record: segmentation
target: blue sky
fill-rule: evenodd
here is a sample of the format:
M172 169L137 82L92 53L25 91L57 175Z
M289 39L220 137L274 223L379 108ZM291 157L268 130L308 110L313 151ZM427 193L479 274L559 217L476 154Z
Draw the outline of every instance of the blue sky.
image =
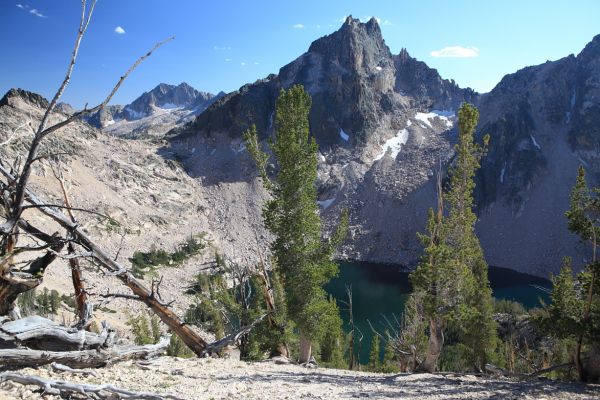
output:
M504 75L524 67L578 53L600 30L600 0L543 1L510 0L484 1L442 1L326 0L280 1L130 0L99 0L87 35L83 41L71 85L62 99L78 107L99 102L129 65L155 43L171 35L176 35L176 39L159 50L126 81L112 103L125 104L161 82L176 84L185 81L200 90L214 92L235 90L244 84L274 73L307 50L311 42L338 29L347 14L365 20L373 15L379 19L384 39L394 54L404 46L411 55L438 69L443 78L453 79L463 87L469 86L479 91L489 91ZM0 0L0 93L12 87L21 87L50 97L62 80L74 40L80 12L78 0ZM439 57L451 54L471 57Z

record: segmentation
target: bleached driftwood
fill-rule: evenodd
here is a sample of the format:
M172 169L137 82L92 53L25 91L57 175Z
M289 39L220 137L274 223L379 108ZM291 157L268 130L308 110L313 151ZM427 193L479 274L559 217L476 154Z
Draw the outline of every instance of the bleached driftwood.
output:
M72 395L74 394L83 395L87 398L114 399L116 398L123 399L157 400L168 399L179 400L180 398L173 395L144 392L136 392L114 386L110 384L98 384L100 385L78 383L44 378L38 376L21 374L9 372L0 373L0 382L10 381L25 385L34 385L43 389L44 393L62 396Z
M0 344L3 347L11 346L9 347L25 346L31 349L62 351L92 349L111 346L114 336L114 332L110 331L106 326L100 334L80 330L59 325L48 319L38 316L31 316L13 321L7 320L0 320Z
M102 367L117 362L135 359L146 359L156 357L164 354L169 343L171 337L163 337L157 344L140 346L134 345L116 345L109 348L105 348L75 351L65 351L61 352L51 351L34 350L22 348L8 349L0 349L0 366L21 367L27 367L44 365L54 363L65 365L74 368L79 368Z

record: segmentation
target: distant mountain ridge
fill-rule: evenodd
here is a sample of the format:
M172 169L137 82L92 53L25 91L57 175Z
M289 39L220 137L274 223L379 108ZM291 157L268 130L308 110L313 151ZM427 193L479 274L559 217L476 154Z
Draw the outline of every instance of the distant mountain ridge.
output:
M211 93L199 91L184 82L178 85L173 85L161 83L151 90L142 94L128 105L111 105L98 112L87 117L86 122L111 134L118 136L138 137L158 135L166 133L169 129L187 122L225 94L221 92L215 95Z

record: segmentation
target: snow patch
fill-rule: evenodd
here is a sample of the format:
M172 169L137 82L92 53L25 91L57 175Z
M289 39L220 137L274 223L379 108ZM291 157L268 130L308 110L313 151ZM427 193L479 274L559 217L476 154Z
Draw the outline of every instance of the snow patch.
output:
M388 150L390 150L392 159L395 159L401 150L402 146L406 144L408 140L409 134L408 130L405 128L399 131L398 131L396 135L384 143L382 150L374 159L374 161L377 161L384 157ZM410 127L410 124L406 125Z
M115 123L114 119L112 119L110 120L105 122L105 126L109 126L115 124Z
M326 209L332 205L336 198L337 197L332 197L332 198L324 200L318 201L317 202L318 205L324 209Z
M378 71L382 71L383 68L379 66L377 66L374 68Z
M505 162L502 168L500 176L500 183L504 183L504 179L506 167L506 162Z
M439 118L445 123L447 128L452 128L453 122L451 119L455 117L454 111L450 110L432 110L431 112L425 113L418 112L415 116L415 118L430 127L432 127L431 123L431 119Z
M231 147L231 150L235 152L236 153L240 153L246 149L246 148L245 144L241 143L238 147Z
M161 108L166 109L172 109L181 108L181 107L173 103L166 103L159 107Z
M211 156L215 154L217 149L215 148L211 150L210 154Z
M538 149L541 149L541 147L538 143L533 135L530 135L530 137L534 146Z
M581 164L585 166L586 168L588 165L589 164L580 157L577 157Z
M140 119L146 117L146 114L142 112L138 112L133 110L128 107L125 108L125 109L133 119Z
M347 141L349 140L349 136L341 127L339 133L339 134L341 138L345 141Z
M321 162L325 162L326 160L325 156L321 153L319 153L319 159Z

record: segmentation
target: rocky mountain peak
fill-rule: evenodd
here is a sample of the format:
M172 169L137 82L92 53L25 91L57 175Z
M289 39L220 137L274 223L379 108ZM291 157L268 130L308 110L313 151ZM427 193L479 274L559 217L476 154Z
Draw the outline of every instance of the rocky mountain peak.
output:
M49 104L47 100L42 96L36 93L31 92L23 89L17 88L11 88L0 100L0 106L8 105L19 108L19 102L24 102L39 108L47 108Z
M348 16L346 20L338 31L314 41L309 48L308 53L316 53L328 59L333 59L345 68L353 68L367 71L371 68L376 67L381 60L391 57L391 54L383 39L379 25L374 17L365 24L358 19Z
M147 115L151 114L153 110L153 106L164 108L170 108L187 107L193 104L198 96L199 92L188 84L184 82L176 86L163 83L160 84L150 91L143 94L124 109L132 111L132 116L143 114Z

